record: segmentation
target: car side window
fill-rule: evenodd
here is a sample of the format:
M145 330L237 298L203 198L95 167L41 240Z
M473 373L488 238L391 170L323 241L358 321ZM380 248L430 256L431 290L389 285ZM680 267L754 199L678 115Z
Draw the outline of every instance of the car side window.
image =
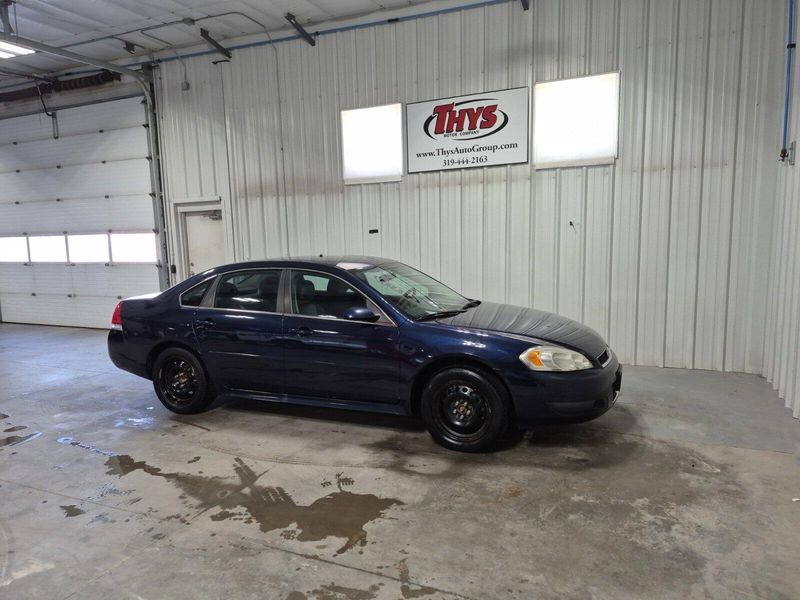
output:
M252 270L236 272L223 275L220 279L215 292L214 307L221 308L267 312L277 312L277 304L281 270L276 268L269 270Z
M367 307L378 314L382 314L375 305L353 287L337 277L315 272L293 270L290 281L292 310L296 314L333 318L341 318L345 311L352 307ZM382 321L387 320L382 317Z
M194 307L200 306L201 303L213 280L212 278L191 288L180 296L180 302L183 306Z

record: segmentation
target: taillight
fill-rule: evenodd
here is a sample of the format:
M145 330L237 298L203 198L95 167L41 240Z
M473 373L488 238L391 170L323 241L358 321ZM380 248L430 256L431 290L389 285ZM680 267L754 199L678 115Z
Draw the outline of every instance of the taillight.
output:
M121 314L122 302L121 300L117 304L113 312L111 322L111 328L117 330L122 330Z

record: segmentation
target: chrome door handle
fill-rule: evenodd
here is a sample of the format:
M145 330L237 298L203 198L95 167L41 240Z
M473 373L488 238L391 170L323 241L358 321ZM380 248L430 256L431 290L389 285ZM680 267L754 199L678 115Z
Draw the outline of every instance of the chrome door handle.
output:
M306 326L301 326L301 327L290 329L288 332L289 334L304 337L311 336L312 332L310 328Z

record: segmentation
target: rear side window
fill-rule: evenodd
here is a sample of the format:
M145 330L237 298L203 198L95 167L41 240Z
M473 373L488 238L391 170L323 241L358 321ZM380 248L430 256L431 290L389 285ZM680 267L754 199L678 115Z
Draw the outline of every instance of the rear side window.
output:
M218 308L267 312L277 312L277 301L281 270L254 270L231 273L223 276L217 285L214 306Z
M181 295L180 301L181 305L194 307L200 305L214 278L212 278L195 286Z

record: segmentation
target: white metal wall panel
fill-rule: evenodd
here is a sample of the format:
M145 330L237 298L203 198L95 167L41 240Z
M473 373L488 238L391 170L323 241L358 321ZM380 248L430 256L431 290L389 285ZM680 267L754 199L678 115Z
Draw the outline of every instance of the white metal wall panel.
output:
M144 111L140 97L58 111L60 138L53 139L49 116L37 115L0 120L0 235L84 233L151 230L155 227L146 135ZM106 327L118 298L159 290L158 267L148 264L128 264L0 263L0 313L4 321L94 327Z
M374 253L402 259L472 296L553 310L584 320L606 336L625 363L761 372L769 249L763 240L771 225L779 119L776 90L780 90L785 7L782 1L540 0L527 12L512 2L322 36L314 49L300 40L237 51L230 63L213 65L211 55L184 60L191 88L181 92L185 66L177 61L164 63L159 84L170 200L201 196L231 197L228 219L236 242L229 259L247 259L282 254ZM401 183L342 186L338 111L342 109L464 94L612 70L621 71L620 157L615 165L536 171L530 164L407 175Z
M764 374L792 410L795 417L800 417L800 245L797 240L800 229L800 160L793 166L786 164L780 165L776 195L776 216L771 234L772 244L772 256L768 281ZM800 61L797 61L793 75L793 97L789 140L800 140Z

